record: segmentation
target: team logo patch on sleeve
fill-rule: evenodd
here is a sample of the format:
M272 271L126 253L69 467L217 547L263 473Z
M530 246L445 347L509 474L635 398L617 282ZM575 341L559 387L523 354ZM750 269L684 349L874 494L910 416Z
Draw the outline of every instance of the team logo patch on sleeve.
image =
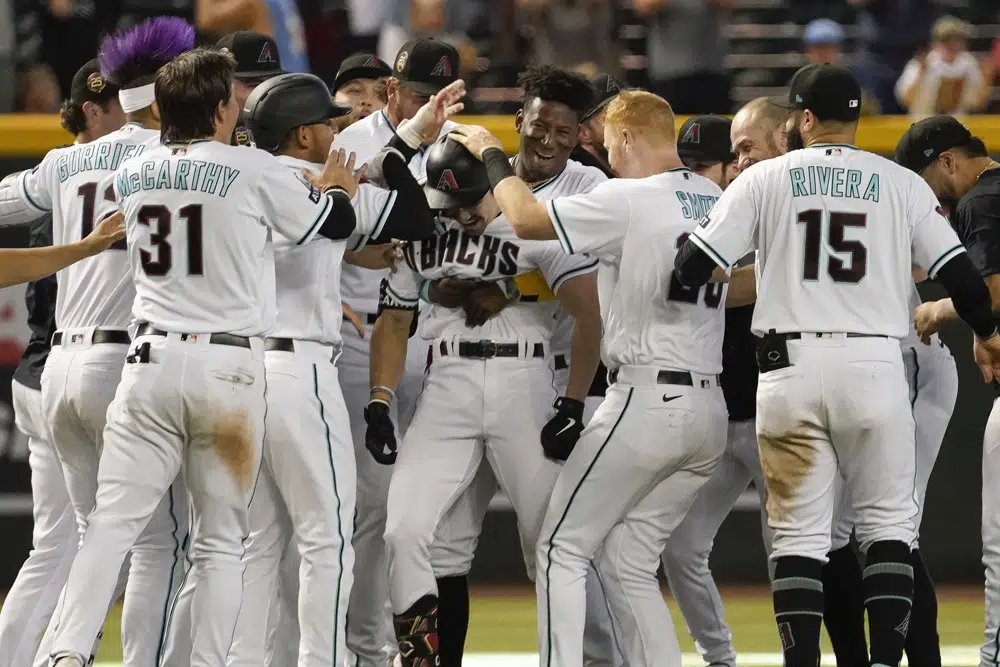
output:
M436 186L437 190L447 191L454 190L458 190L459 188L457 181L451 169L445 169L442 173L440 178Z
M707 227L710 222L710 218L707 214L699 221L698 225L703 228Z
M939 205L935 209L937 213L946 219L950 220L949 212L943 207Z
M302 175L297 173L296 176L309 190L309 199L314 203L318 203L322 196L322 192L307 181Z

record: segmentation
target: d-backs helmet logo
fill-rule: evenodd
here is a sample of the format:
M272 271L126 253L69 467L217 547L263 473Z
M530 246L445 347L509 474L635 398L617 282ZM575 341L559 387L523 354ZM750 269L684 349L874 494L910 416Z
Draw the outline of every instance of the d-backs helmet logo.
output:
M450 61L447 56L442 56L434 67L431 72L431 76L435 76L452 77L452 67Z
M680 143L700 144L700 129L701 131L700 123L695 123L690 126L681 139Z
M459 188L457 181L451 169L445 169L442 173L436 186L435 186L437 190L445 191L458 190Z
M99 72L92 72L87 79L87 89L94 93L100 93L105 89L106 85L105 80Z

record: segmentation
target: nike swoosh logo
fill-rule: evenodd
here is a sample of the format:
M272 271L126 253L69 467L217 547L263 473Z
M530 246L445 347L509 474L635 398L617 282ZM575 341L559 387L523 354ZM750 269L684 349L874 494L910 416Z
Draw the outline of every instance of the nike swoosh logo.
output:
M681 397L682 395L669 396L665 395L663 397L663 402L669 402Z
M559 435L564 432L568 429L572 428L576 423L575 418L568 418L568 423L565 427L554 435Z

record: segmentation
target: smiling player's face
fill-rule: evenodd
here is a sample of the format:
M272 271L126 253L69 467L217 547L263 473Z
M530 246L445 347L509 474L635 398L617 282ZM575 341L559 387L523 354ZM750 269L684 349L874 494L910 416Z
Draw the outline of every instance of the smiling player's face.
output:
M445 216L454 222L457 227L467 234L474 236L479 236L483 234L490 223L500 214L500 210L492 193L487 193L478 203L470 207L459 208L444 212Z
M527 173L527 180L534 182L551 178L563 170L578 139L579 121L576 113L566 105L557 102L545 101L535 97L527 100L522 110L518 112L516 123L520 134L520 143L518 157Z

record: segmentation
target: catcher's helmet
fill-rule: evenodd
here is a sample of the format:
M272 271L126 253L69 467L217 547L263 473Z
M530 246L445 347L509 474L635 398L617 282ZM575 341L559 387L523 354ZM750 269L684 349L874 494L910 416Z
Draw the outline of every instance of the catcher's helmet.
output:
M350 107L334 104L329 88L321 79L311 74L299 73L290 73L276 76L261 83L249 95L243 111L243 118L254 139L257 147L270 152L276 152L288 131L300 126L322 123L350 112Z
M491 188L485 165L474 157L466 148L451 139L446 138L434 144L428 152L426 162L426 182L424 190L429 206L433 210L442 210L472 206L479 202Z

